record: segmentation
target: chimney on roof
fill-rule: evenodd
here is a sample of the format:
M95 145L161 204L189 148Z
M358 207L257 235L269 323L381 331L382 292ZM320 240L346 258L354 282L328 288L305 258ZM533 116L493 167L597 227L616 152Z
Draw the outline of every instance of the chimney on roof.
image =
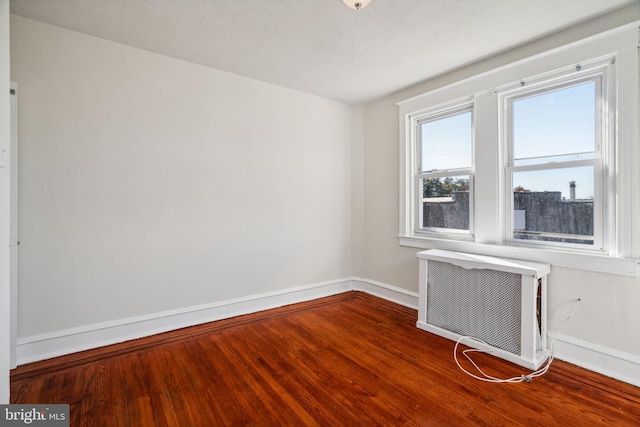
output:
M577 181L571 181L569 182L570 186L570 200L575 200L576 182Z

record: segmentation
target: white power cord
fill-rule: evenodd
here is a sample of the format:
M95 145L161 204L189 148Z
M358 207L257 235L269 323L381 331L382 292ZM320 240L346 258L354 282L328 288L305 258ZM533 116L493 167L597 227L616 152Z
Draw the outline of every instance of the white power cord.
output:
M463 372L472 377L479 380L492 383L512 383L525 382L530 383L533 378L544 375L548 370L554 358L553 349L553 345L557 337L564 329L568 321L573 317L576 308L581 299L577 298L570 313L564 321L559 330L555 333L550 342L549 350L547 351L548 359L544 366L537 370L525 375L503 379L486 374L471 358L468 354L475 352L492 353L492 350L482 350L473 348L461 351L462 353L477 370L483 376L479 376L462 367L458 360L458 347L464 339L489 346L486 342L476 338L468 336L463 336L458 339L454 347L453 354L455 363Z

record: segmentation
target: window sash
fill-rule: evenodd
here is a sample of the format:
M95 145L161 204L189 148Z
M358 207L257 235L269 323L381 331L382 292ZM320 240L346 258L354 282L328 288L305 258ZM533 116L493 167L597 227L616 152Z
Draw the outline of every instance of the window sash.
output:
M599 118L601 118L601 96L602 76L600 72L576 78L575 71L571 71L565 78L561 78L560 81L544 82L539 82L531 88L526 85L511 92L511 94L505 98L507 105L510 129L509 130L509 143L510 165L514 165L515 160L525 160L547 157L560 157L575 154L583 154L592 152L597 155L599 147ZM514 113L516 102L532 99L543 96L582 86L590 83L594 83L594 126L595 124L594 135L595 138L593 150L586 152L584 150L576 151L567 150L566 152L541 154L540 156L520 157L515 157L515 130L513 125L515 120Z
M605 236L606 206L608 205L604 191L606 187L606 178L603 172L604 166L603 154L607 140L605 133L607 122L606 111L603 107L607 101L603 84L606 76L603 69L597 68L594 72L576 77L574 72L562 72L549 81L536 82L531 88L523 87L507 92L501 96L503 105L505 150L506 158L504 191L505 209L505 243L509 245L557 248L602 252L607 250ZM522 172L569 169L591 165L594 171L593 218L593 244L564 242L548 240L527 240L514 237L514 228L515 217L513 188L515 184L513 179L514 173ZM595 121L593 158L589 159L562 161L514 166L515 160L524 160L514 158L514 128L513 106L516 101L562 90L583 84L589 82L595 83ZM540 232L542 238L563 238L558 233ZM587 240L568 233L567 238L578 237L576 240ZM585 154L584 152L568 152L564 155ZM542 155L537 158L546 157Z
M471 120L473 123L473 110L471 105L465 105L458 108L450 109L423 117L418 120L416 124L416 132L417 138L416 140L418 156L418 173L436 173L451 170L471 168L473 160L472 158L473 146L472 142L473 138L473 128L472 123L469 129L469 153L470 155L469 164L462 166L427 170L422 163L423 159L423 137L422 130L424 125L440 121L467 113L471 114Z
M466 99L465 101L444 106L414 117L412 121L413 134L414 162L413 168L415 172L413 182L414 191L413 196L413 233L419 235L435 234L444 238L450 237L454 239L467 236L472 236L473 232L474 182L473 166L474 162L474 118L473 103ZM423 171L422 164L422 124L462 114L467 112L471 112L470 144L471 156L471 163L468 167L460 168L440 169L432 171ZM422 179L453 177L451 176L469 176L469 226L467 230L426 226L423 223L423 190Z

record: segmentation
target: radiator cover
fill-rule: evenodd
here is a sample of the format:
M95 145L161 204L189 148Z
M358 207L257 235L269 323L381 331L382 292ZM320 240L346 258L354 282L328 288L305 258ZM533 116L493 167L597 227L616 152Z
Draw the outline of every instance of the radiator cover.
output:
M438 250L431 250L418 253L420 261L420 290L418 327L456 341L462 336L470 336L486 342L488 346L464 340L466 345L489 350L495 355L528 368L536 369L546 360L546 278L550 270L549 265L524 261L498 258Z

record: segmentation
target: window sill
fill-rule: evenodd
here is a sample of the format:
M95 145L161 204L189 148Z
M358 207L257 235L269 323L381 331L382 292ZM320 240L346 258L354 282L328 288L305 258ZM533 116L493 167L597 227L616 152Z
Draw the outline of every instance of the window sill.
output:
M629 277L638 277L638 269L640 260L631 258L625 258L591 254L569 252L565 251L535 248L485 244L474 242L412 236L398 236L400 245L408 247L423 249L439 249L508 258L547 263L553 266L570 268L580 270L612 274Z

